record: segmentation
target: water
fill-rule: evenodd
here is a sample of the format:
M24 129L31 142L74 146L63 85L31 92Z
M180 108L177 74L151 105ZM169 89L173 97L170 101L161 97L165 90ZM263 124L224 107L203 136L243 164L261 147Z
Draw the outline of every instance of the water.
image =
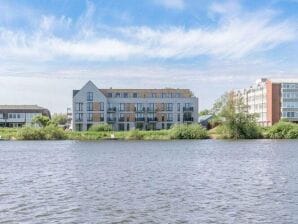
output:
M272 141L268 140L248 141L225 141L203 140L204 141L126 142L117 141L95 142L78 142L74 141L46 142L0 142L0 223L298 223L298 141Z

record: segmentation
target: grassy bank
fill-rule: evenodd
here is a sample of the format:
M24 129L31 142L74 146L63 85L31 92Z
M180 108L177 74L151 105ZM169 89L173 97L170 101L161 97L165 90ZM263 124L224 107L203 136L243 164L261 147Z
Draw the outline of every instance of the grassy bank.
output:
M89 131L77 132L65 131L54 125L45 126L41 128L27 127L17 129L13 128L0 128L0 133L1 139L8 140L87 140L99 140L110 139L112 134L116 139L123 140L160 140L183 139L204 139L208 138L217 139L235 139L226 126L220 125L213 129L207 131L199 125L193 124L195 125L177 125L167 130L145 131L136 130L124 132L115 132L105 128L95 127ZM272 126L264 128L247 125L244 125L245 128L235 126L238 128L232 133L240 131L241 135L238 139L298 139L298 124L282 121Z
M54 125L50 125L43 127L38 128L34 127L25 127L18 129L12 129L4 128L0 129L0 134L2 139L11 140L96 140L111 139L112 134L115 139L126 140L160 140L183 139L204 139L208 138L207 130L197 124L193 124L191 125L176 125L169 130L147 131L134 130L130 131L114 132L106 127L93 127L90 131L76 132L69 131L65 131L58 127Z

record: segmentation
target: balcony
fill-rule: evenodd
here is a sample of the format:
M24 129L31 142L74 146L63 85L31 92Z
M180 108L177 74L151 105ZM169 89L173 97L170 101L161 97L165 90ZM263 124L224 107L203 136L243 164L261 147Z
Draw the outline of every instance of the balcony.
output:
M135 111L138 112L145 112L146 108L144 107L140 108L135 108Z
M193 122L194 121L193 117L187 117L183 119L183 122Z
M186 112L193 112L194 111L193 107L183 107L183 111Z
M144 122L145 120L145 118L136 118L136 122Z
M111 113L112 112L113 113L117 111L116 107L109 107L111 108L107 108L109 109L106 111Z
M147 118L147 122L157 122L157 117L153 117L155 118Z
M121 117L119 118L118 119L119 122L124 122L125 120L125 118L123 117Z
M116 122L116 118L107 118L107 122L109 123L113 123Z
M154 113L156 110L157 109L148 107L147 110L147 112L152 113Z

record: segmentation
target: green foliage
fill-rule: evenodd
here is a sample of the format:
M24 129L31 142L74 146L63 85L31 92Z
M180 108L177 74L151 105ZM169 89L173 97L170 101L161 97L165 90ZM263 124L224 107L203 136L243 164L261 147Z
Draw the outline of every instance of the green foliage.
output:
M52 116L51 123L58 125L66 125L67 123L67 121L68 119L66 114L55 114Z
M206 109L204 110L199 112L199 116L202 116L212 114L212 112L210 110Z
M17 130L17 134L16 135L18 140L60 140L67 139L67 136L65 132L60 128L54 125L50 125L42 128L28 127L29 126L23 127Z
M174 125L170 130L172 139L204 139L208 138L208 135L207 130L200 125L198 124L192 124L188 125L186 124L182 124L180 125Z
M112 129L111 125L107 124L100 124L96 125L92 125L89 129L89 131L101 132L108 131L112 131Z
M50 120L49 117L41 115L35 115L37 116L33 117L32 122L33 125L37 125L41 127L45 127L50 124Z
M276 139L297 139L298 137L298 125L290 122L288 122L281 121L268 128L265 134L265 135L267 138Z
M261 128L257 125L254 114L253 116L245 112L246 108L243 103L242 99L237 100L233 99L233 95L229 94L226 94L223 102L222 107L220 114L223 118L222 127L217 129L218 133L224 138L239 139L256 139L262 137L262 133Z
M141 131L137 129L129 131L126 137L126 139L133 140L143 140L145 135L144 132L146 131Z

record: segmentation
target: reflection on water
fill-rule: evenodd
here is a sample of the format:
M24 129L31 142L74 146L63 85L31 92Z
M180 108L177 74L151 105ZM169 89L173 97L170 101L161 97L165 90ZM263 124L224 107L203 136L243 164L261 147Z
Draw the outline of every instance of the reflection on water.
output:
M204 140L202 141L128 142L115 141L97 142L78 142L72 141L50 142L0 142L0 222L15 223L121 223L298 223L298 141L272 141L268 140L250 141L222 141Z

